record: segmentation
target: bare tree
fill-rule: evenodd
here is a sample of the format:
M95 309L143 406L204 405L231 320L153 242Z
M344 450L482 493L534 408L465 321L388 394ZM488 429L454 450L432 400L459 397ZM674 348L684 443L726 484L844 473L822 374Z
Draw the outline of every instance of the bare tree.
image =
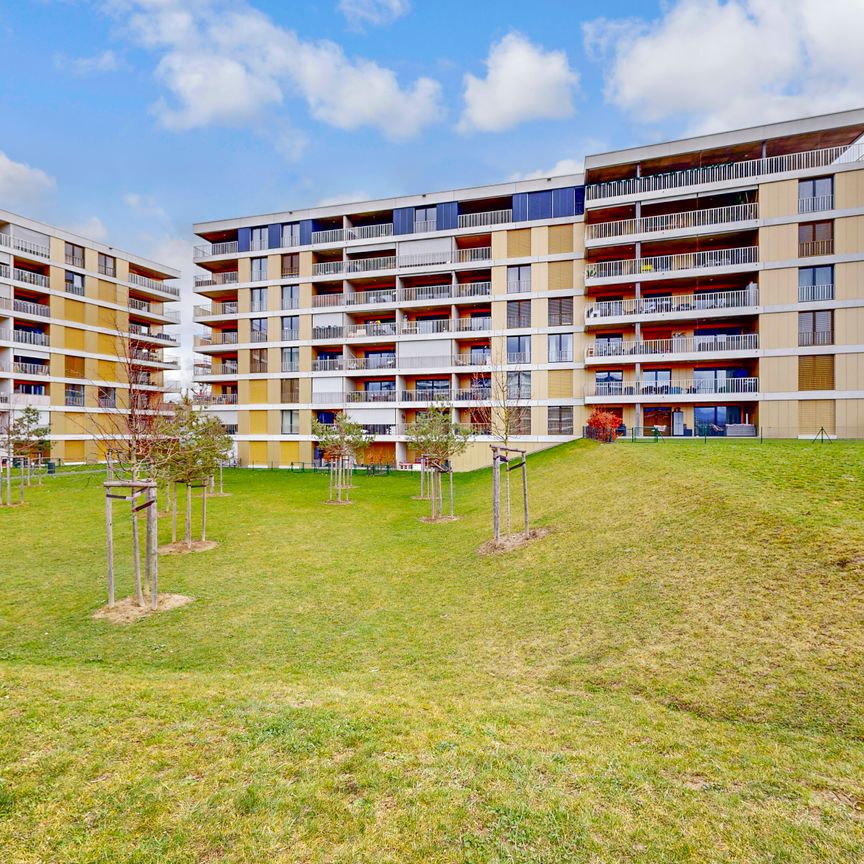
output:
M352 469L352 463L356 461L371 443L361 424L350 420L345 413L340 411L335 415L333 424L324 424L313 418L313 434L318 440L321 448L330 465L329 503L350 503L350 473Z
M50 428L41 424L39 409L29 406L22 409L15 417L11 411L6 414L3 425L0 429L6 460L6 506L12 506L12 483L11 478L13 461L18 460L20 485L19 502L23 502L25 485L30 484L30 467L33 459L44 454L50 447L48 439Z

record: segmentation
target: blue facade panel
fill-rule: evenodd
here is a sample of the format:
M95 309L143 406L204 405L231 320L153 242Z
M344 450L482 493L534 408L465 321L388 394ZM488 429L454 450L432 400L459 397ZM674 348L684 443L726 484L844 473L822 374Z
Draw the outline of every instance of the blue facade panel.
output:
M553 210L553 200L552 191L533 192L528 193L528 204L527 202L528 213L527 218L530 220L552 218Z
M268 248L273 249L281 247L281 240L282 228L281 224L270 224L268 228Z
M436 226L437 230L453 229L458 227L458 202L446 202L444 203L439 203L436 208Z
M578 216L584 214L585 196L585 186L579 186L575 188L575 208L574 215Z
M251 248L251 228L247 227L243 228L242 227L238 229L238 252L248 252Z
M512 207L513 211L513 222L527 221L528 217L528 193L518 193L513 196L513 203Z
M393 223L394 227L394 234L398 235L414 233L414 226L415 208L411 207L394 209Z
M568 187L566 188L552 190L553 204L553 215L555 218L575 215L575 187Z
M313 220L301 220L300 225L300 245L308 245L312 243L311 239L314 228L313 227Z

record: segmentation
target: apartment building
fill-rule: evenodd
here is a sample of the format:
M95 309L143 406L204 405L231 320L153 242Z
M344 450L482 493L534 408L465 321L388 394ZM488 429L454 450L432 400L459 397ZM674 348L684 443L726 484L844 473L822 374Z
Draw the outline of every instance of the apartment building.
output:
M459 468L485 464L500 427L500 402L506 401L513 443L530 451L581 435L588 416L597 406L616 414L629 434L733 436L864 435L864 131L864 111L854 111L586 157L586 173L196 224L197 292L209 301L196 307L195 320L207 328L195 341L200 399L235 435L242 465L284 465L316 458L311 418L326 422L344 410L375 436L367 460L394 463L413 460L406 433L417 412L440 400L452 406L454 422L470 425L474 438Z
M176 362L164 357L164 350L179 344L164 328L179 321L178 313L169 308L179 297L179 288L171 283L180 273L154 262L5 211L0 211L0 428L23 407L38 407L44 424L50 428L51 456L71 462L99 459L104 453L99 434L121 428L109 418L126 410L131 392L148 407L162 402L165 387L164 371L178 368Z

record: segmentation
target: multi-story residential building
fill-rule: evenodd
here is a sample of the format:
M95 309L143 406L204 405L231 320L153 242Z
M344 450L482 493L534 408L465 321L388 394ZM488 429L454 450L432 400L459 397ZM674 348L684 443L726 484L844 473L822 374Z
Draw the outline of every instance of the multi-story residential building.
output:
M0 427L22 407L38 407L44 424L50 428L51 456L71 462L99 459L103 454L105 436L121 426L111 423L106 416L124 411L129 402L130 376L134 376L132 390L140 401L161 402L165 389L163 370L177 368L176 362L163 357L163 348L177 346L176 340L164 328L179 321L178 314L165 305L179 298L179 289L169 281L178 278L179 272L148 260L11 213L0 211Z
M208 243L196 249L196 291L211 301L194 312L209 332L196 338L196 350L207 357L195 366L201 397L235 434L241 463L283 465L315 458L312 417L326 422L343 409L376 436L368 459L393 463L412 459L405 431L417 413L439 399L452 405L454 421L471 424L476 437L461 466L484 464L500 425L492 404L507 399L513 443L531 451L577 436L595 406L616 413L626 429L685 437L698 434L798 436L818 433L864 436L864 144L864 111L853 111L588 157L582 174L196 224L195 232Z

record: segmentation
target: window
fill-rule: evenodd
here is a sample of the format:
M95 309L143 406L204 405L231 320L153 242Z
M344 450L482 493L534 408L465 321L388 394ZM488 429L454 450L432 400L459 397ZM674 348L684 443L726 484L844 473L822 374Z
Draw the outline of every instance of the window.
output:
M520 265L507 267L507 293L521 293L530 292L531 288L531 269L530 265Z
M65 271L65 289L67 293L84 296L85 292L84 279L84 275L71 271Z
M282 230L281 245L284 247L292 247L301 245L300 240L300 223L288 223L282 225Z
M65 384L65 405L83 407L85 398L85 390L84 385L74 384Z
M829 300L834 300L834 265L823 265L825 266L799 268L799 302L807 302Z
M833 208L833 177L823 177L799 181L799 213L817 212Z
M286 404L295 403L299 403L299 379L293 378L281 380L281 402Z
M557 298L549 298L548 303L548 326L564 326L573 324L573 297L559 297Z
M834 390L834 355L804 356L799 357L798 378L798 389L803 391L820 390Z
M98 255L98 270L100 274L112 277L116 277L116 258L100 253Z
M799 224L799 257L833 254L833 221L818 221Z
M85 374L85 367L84 358L68 356L64 358L65 377L70 378L84 378Z
M294 372L299 370L299 347L291 347L289 348L283 348L281 354L281 366L283 372Z
M531 435L531 409L528 407L516 407L510 410L511 426L511 434L516 435Z
M268 338L268 319L264 318L255 318L250 320L251 336L251 342L265 342Z
M251 258L251 281L263 281L267 279L267 258L262 257L260 258Z
M84 266L84 248L80 246L67 242L65 244L65 262L71 266L82 267Z
M519 371L507 371L507 398L512 400L529 399L531 396L531 373Z
M552 363L559 362L571 362L573 358L573 335L570 333L548 334L548 362Z
M116 408L116 390L112 387L98 387L98 406L104 408Z
M299 316L283 316L281 320L281 328L282 332L281 337L283 341L294 341L299 339Z
M299 253L288 254L282 255L282 262L281 273L282 277L294 277L299 276Z
M507 301L507 328L522 328L531 326L531 300Z
M262 227L256 227L251 229L250 247L251 251L257 251L266 250L268 247L268 230L266 226Z
M604 370L595 372L595 388L597 396L620 396L623 392L623 370Z
M696 406L694 410L695 435L700 436L722 436L726 434L726 428L728 424L741 424L741 406Z
M507 358L509 363L525 363L530 362L530 336L525 335L523 336L507 336Z
M573 406L550 406L548 409L548 434L553 435L573 435Z
M419 207L415 208L414 219L414 232L423 232L435 230L437 226L437 213L435 205L428 207Z
M833 334L833 310L816 310L816 311L799 312L798 342L799 346L831 345L834 341Z
M46 395L46 386L43 384L20 383L15 385L14 389L14 393L18 394L42 396Z
M268 371L267 353L267 349L250 349L250 373L263 373Z
M281 297L281 309L295 309L299 308L299 302L300 292L299 285L287 285L282 286Z
M252 288L250 292L251 312L261 312L267 310L267 288Z
M651 369L642 371L642 393L649 394L668 394L670 391L671 379L671 370L667 369Z
M450 380L446 378L441 379L423 379L415 381L415 389L417 393L431 394L436 392L449 394L450 386Z
M286 435L294 435L299 434L299 411L295 409L281 410L281 434Z

